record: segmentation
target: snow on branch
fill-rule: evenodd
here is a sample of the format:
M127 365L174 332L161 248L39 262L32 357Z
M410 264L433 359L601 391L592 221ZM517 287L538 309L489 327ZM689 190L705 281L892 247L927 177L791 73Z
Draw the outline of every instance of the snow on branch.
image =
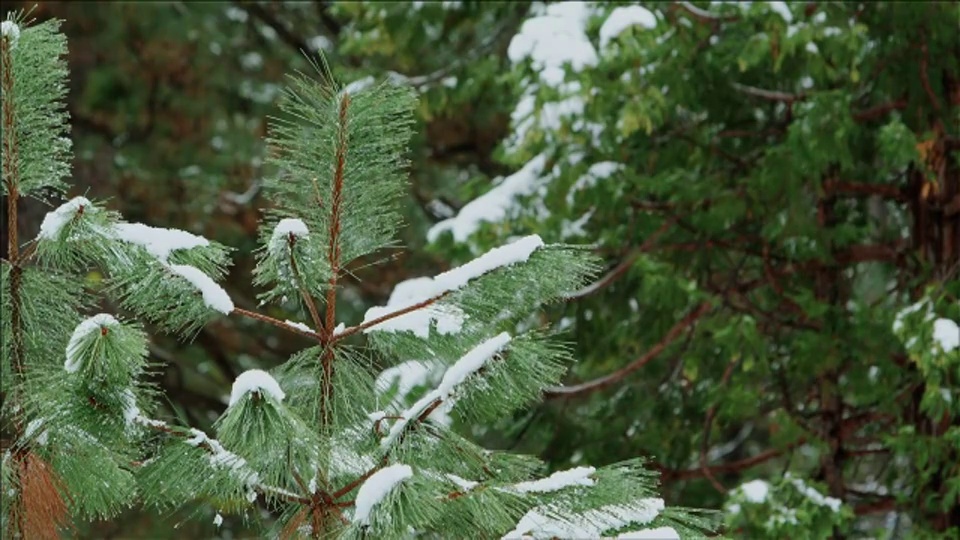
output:
M13 50L16 46L20 36L20 29L18 25L11 20L4 20L0 25L0 35L10 41L10 49Z
M555 504L536 507L523 516L513 531L508 532L502 539L518 539L532 536L538 538L542 537L575 538L601 538L604 531L620 529L632 525L644 525L653 521L664 508L664 500L659 498L644 498L632 502L605 506L579 514L571 514Z
M555 472L548 477L539 480L522 482L512 486L512 490L522 493L547 493L561 490L568 487L577 485L586 486L592 486L596 482L589 476L596 472L595 467L578 467L568 470Z
M383 468L370 476L359 488L355 501L356 509L352 521L365 525L369 525L370 514L374 507L378 504L401 482L411 477L413 473L409 465L398 464Z
M143 247L148 253L156 258L160 264L175 274L187 280L190 284L201 292L204 303L212 309L224 314L230 314L235 307L229 295L213 279L197 268L189 265L170 265L167 260L173 251L210 246L209 239L182 230L152 227L138 223L116 223L112 229L112 234L120 240Z
M178 250L209 246L210 242L206 238L181 230L152 227L139 223L117 223L112 227L112 231L116 238L126 242L141 246L149 253L161 261L166 262L173 251Z
M271 249L276 250L280 248L291 236L300 238L309 236L309 231L305 223L301 219L285 218L280 221L275 227L271 237L270 244Z
M677 531L672 527L657 527L622 533L615 538L618 540L682 540Z
M231 299L224 289L217 284L213 279L195 267L187 265L169 265L168 267L171 271L187 280L192 285L200 291L202 295L204 303L209 307L224 314L229 314L233 311L235 307Z
M451 231L456 242L465 242L485 222L498 223L508 216L516 198L532 194L541 183L547 161L545 154L540 154L531 160L516 172L502 179L490 190L463 206L456 216L441 221L432 226L427 233L427 240L434 243L445 231Z
M41 224L38 238L45 239L54 239L58 237L61 230L68 223L83 209L92 205L90 201L84 197L78 196L64 203L54 210L46 214Z
M578 71L589 66L595 66L598 61L597 54L585 31L586 24L593 13L593 6L580 2L550 4L538 14L526 20L511 41L507 51L510 61L516 64L530 57L534 68L545 83L556 86L563 82L565 74L564 67L569 64L573 70Z
M626 29L632 26L639 26L649 29L655 28L657 24L657 20L654 14L649 10L641 6L623 6L615 8L607 18L601 27L599 33L599 38L600 48L603 49Z
M277 382L271 375L264 371L257 369L252 369L243 373L237 377L233 384L230 398L228 408L232 406L249 393L256 392L262 395L267 395L279 402L285 398L285 394L282 390Z
M79 350L82 343L87 336L92 332L96 331L105 332L108 327L114 327L120 324L112 315L102 313L89 318L77 325L70 339L66 348L66 359L64 365L64 369L69 373L75 373L80 367L82 359L79 356Z
M387 449L404 433L411 421L418 421L439 404L449 399L459 385L463 383L468 377L481 369L487 362L501 351L511 341L511 337L508 333L504 332L479 344L468 352L446 371L437 389L429 392L404 412L398 420L392 425L389 433L381 442L381 448Z
M431 323L436 322L437 331L443 334L456 333L462 328L464 313L454 306L433 306L435 302L448 293L459 290L472 280L497 269L527 261L534 251L544 246L544 242L539 235L529 235L509 244L493 249L466 264L433 277L416 278L402 282L395 288L386 306L378 306L368 309L360 326L365 332L376 331L410 331L423 338L428 338ZM349 329L341 333L344 337L353 333Z

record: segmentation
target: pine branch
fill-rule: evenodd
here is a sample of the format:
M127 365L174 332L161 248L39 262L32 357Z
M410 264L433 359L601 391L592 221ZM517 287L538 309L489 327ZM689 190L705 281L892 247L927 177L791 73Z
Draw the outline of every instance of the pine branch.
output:
M345 92L340 99L334 176L332 186L328 258L331 273L326 298L326 313L323 342L329 344L333 337L336 324L336 289L341 260L340 234L341 230L341 218L348 137L348 111L351 101L350 94ZM323 372L320 413L321 424L326 427L332 419L332 413L329 409L333 399L333 372L334 348L329 346L324 350L321 360Z
M325 337L320 334L311 331L307 331L297 328L275 318L259 313L236 307L235 307L232 313L244 316L249 318L268 323L279 328L319 341Z
M359 477L336 491L332 495L333 499L337 499L349 493L386 465L388 461L392 447L390 447L383 455L379 463L372 467ZM405 434L413 429L428 418L444 401L442 398L437 398L427 405L414 421L406 423L402 431L397 437L398 442L402 439Z
M327 295L326 316L326 330L328 341L336 324L336 287L340 269L341 249L339 238L341 230L341 216L343 200L343 192L347 150L348 118L347 114L350 104L350 93L344 93L340 101L339 113L338 136L335 161L336 165L333 181L329 238L329 249L328 254L331 273Z
M608 375L586 382L572 386L564 386L545 389L544 394L544 399L564 399L582 396L618 383L630 374L639 369L654 359L681 335L685 330L691 326L711 309L710 302L703 302L698 308L686 316L669 330L659 343L655 345L638 358L622 368Z
M367 329L387 321L429 306L437 302L447 296L454 291L447 291L441 294L420 302L395 311L353 327L348 328L343 331L331 337L331 343L334 343L349 336Z
M316 330L323 331L323 325L317 308L313 298L308 291L301 276L291 249L289 259L290 265L295 278L300 286L300 292L310 314ZM291 234L288 241L292 243L295 241L295 236Z
M21 309L21 296L22 272L19 249L18 226L18 212L20 173L18 164L19 156L15 110L14 82L11 49L11 38L4 37L0 39L0 52L3 68L2 84L3 128L3 174L7 189L7 205L8 253L11 263L9 289L11 312L10 316L11 334L11 365L13 369L15 381L11 390L11 397L15 407L13 426L15 440L19 440L23 433L23 407L20 406L22 386L24 382L24 333ZM15 453L16 467L16 484L21 487L24 483L24 468L20 462L27 457L21 450ZM23 512L16 512L16 530L20 535L24 534L27 517ZM22 488L17 491L19 500L13 503L19 505L23 499Z
M304 504L311 504L311 499L301 496L278 487L268 485L258 482L252 486L254 490L263 495L274 495L288 502ZM175 429L165 422L141 417L137 418L138 423L159 432L183 439L189 439L195 437L196 433L183 431L179 429ZM213 454L217 451L210 442L208 438L196 445Z

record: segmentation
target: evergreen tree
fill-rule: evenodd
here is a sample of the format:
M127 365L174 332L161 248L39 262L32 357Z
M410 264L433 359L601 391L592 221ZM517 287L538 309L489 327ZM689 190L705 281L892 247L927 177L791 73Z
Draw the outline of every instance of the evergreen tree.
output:
M458 210L429 230L428 238L453 260L462 260L516 234L539 234L547 241L591 240L607 262L604 275L554 311L578 341L579 362L566 386L548 390L542 407L513 421L518 444L562 468L566 463L615 461L639 449L657 459L668 499L725 508L730 530L749 538L948 537L960 532L960 442L957 418L960 413L960 169L957 115L960 101L959 10L952 3L688 2L553 2L534 5L506 47L506 57L515 99L499 156L514 169L486 185L485 177L435 191ZM399 27L383 35L383 18L367 9L354 43L392 43L410 31ZM484 85L474 78L454 95Z
M546 329L512 330L538 306L563 298L591 276L597 265L587 250L576 246L544 243L537 235L524 236L447 272L402 283L385 306L369 309L362 321L351 326L337 319L338 289L350 260L394 247L415 96L409 87L392 83L341 88L317 65L322 81L303 75L292 77L269 139L277 172L264 186L274 205L265 215L254 281L263 288L262 303L297 299L309 324L286 321L236 307L219 284L230 262L228 248L185 231L129 223L100 203L77 196L48 213L35 239L22 243L15 232L21 197L47 199L64 191L70 153L63 99L67 72L62 60L66 44L55 21L29 26L21 14L2 23L3 182L10 239L8 260L3 260L3 416L6 433L3 463L3 531L8 537L53 538L74 519L109 518L133 503L167 509L206 499L224 513L246 513L261 502L278 515L269 535L285 537L399 537L416 536L593 537L630 531L629 537L666 538L701 536L708 523L680 509L666 509L656 494L656 478L638 458L601 468L582 466L542 476L543 464L535 457L483 449L455 430L456 423L490 421L534 402L546 387L558 384L571 355ZM229 315L251 318L313 340L315 344L269 372L252 368L234 380L227 409L215 424L216 436L154 417L160 392L145 381L147 336L138 319L187 339L212 319ZM413 360L439 368L437 383L411 405L385 399L375 369ZM116 301L124 314L89 314L99 292ZM92 267L105 276L102 288L86 286L81 273Z

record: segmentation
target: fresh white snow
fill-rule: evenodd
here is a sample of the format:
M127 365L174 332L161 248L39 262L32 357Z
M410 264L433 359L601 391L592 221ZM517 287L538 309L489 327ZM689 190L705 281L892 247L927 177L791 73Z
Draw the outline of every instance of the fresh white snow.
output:
M16 47L20 34L20 29L17 24L10 20L4 20L0 25L0 36L7 38L10 42L10 49L12 50Z
M312 329L307 325L303 323L289 320L285 320L284 322L286 325L301 331L306 332L313 333L313 329Z
M564 66L568 64L577 71L597 63L597 54L584 30L586 24L592 13L592 6L585 2L565 2L548 5L539 14L524 21L519 32L513 37L507 51L509 59L515 64L530 58L543 83L555 86L564 81Z
M379 393L383 393L390 389L395 383L397 386L397 393L398 397L406 396L410 392L417 387L426 385L429 377L433 371L433 367L425 362L414 360L410 360L383 370L378 376L376 380L375 386Z
M290 235L299 238L309 236L309 231L305 223L301 219L285 218L280 221L275 227L271 237L270 246L284 246Z
M502 539L516 539L532 536L539 538L601 538L604 531L621 528L632 525L644 525L654 520L664 508L664 500L657 498L645 498L633 502L606 506L579 514L563 515L561 509L551 505L536 507L523 516L513 531L507 533Z
M659 528L645 529L624 533L617 536L617 540L639 540L643 539L656 540L680 540L679 533L671 527L657 527Z
M152 255L165 263L174 250L187 249L209 245L209 241L205 238L182 230L153 227L138 223L117 223L112 228L114 233L120 240L142 246Z
M184 278L188 281L201 292L205 304L209 307L224 314L230 314L234 309L234 305L231 299L224 289L217 284L214 280L195 267L187 265L169 265L169 269L178 275Z
M779 14L788 24L792 22L793 16L789 7L785 1L781 1L766 2L770 9Z
M815 489L809 486L799 478L793 478L791 481L795 488L802 494L816 504L829 507L834 512L839 512L842 505L842 501L833 497L825 496Z
M212 465L216 467L232 471L240 481L250 486L257 484L259 481L258 473L249 468L245 459L225 449L218 440L210 438L203 432L191 427L190 432L193 437L184 441L187 445L196 446L205 445L210 452L209 460Z
M141 412L136 403L136 395L129 389L124 390L124 397L125 405L123 414L127 426L131 426L141 418Z
M472 349L446 371L437 390L444 398L448 397L451 393L471 375L477 372L489 360L501 351L511 341L511 337L507 332L503 332L481 343Z
M228 407L232 406L248 393L253 392L257 392L263 395L267 395L278 401L282 401L285 397L284 393L277 382L271 375L264 371L257 369L251 369L243 373L237 377L233 384Z
M610 177L620 171L624 169L625 165L611 161L603 161L592 164L588 169L571 187L567 195L566 200L568 205L573 205L576 193L594 186L597 182Z
M400 418L392 425L388 435L381 440L381 447L385 449L390 447L393 443L404 431L409 422L417 418L435 401L446 402L460 384L481 368L507 345L511 339L508 333L504 332L479 344L468 352L446 371L437 389L428 393L403 412Z
M227 292L211 278L197 268L187 265L172 265L167 263L172 251L209 246L211 241L203 237L182 230L153 227L138 223L116 223L111 230L111 234L119 240L141 246L167 269L185 279L202 293L203 300L207 306L224 314L230 314L235 307Z
M460 490L466 492L471 490L479 484L479 482L467 480L453 474L446 474L446 477L455 484L457 485Z
M354 81L348 84L342 89L342 93L351 94L357 93L373 85L376 79L371 75Z
M504 220L513 206L516 198L532 194L539 185L546 166L546 154L540 154L532 159L520 169L502 180L490 190L463 206L455 217L438 222L429 229L427 235L427 240L434 243L445 231L450 231L457 242L464 242L485 223L495 223ZM532 112L532 101L530 105Z
M545 245L539 235L528 235L513 242L490 250L486 253L461 266L440 274L432 278L438 291L452 291L463 287L470 281L494 270L527 261L534 252Z
M59 234L61 230L69 221L73 219L80 208L84 208L92 206L91 202L84 197L78 196L64 203L54 210L46 214L41 224L38 237L44 239L55 239ZM6 21L2 24L6 25Z
M360 486L355 499L355 510L352 521L369 526L370 514L374 507L378 504L401 482L412 476L413 472L410 466L401 464L386 467L374 473Z
M924 310L925 314L925 320L929 321L933 318L932 307L928 299L923 299L915 303L902 309L896 314L893 326L893 331L898 333L902 328L904 323L904 319L917 311Z
M649 10L641 6L634 5L618 7L612 11L601 27L599 32L600 48L603 49L615 38L627 28L633 26L640 26L644 28L651 29L656 27L657 21L655 15Z
M26 439L29 439L44 425L45 419L41 417L31 420L27 425L22 436ZM49 437L49 430L43 430L37 438L36 441L39 445L43 446L47 444Z
M761 504L765 502L769 494L770 488L770 484L763 480L754 480L741 485L740 488L746 500L752 503Z
M378 318L412 306L445 293L457 290L463 287L471 280L497 269L526 261L538 249L545 245L539 235L529 235L509 244L493 249L464 265L438 275L433 278L425 277L411 279L398 284L392 293L386 306L377 306L366 310L363 323L368 323ZM387 331L391 332L410 331L423 338L428 337L431 323L435 321L438 333L446 334L459 332L465 319L463 312L455 306L438 305L435 303L369 327L364 331Z
M596 482L589 476L596 472L595 467L577 467L572 469L556 472L545 478L533 481L522 482L514 485L512 489L521 493L546 493L560 490L568 487L577 485L584 486L592 486Z
M113 327L120 324L114 317L108 314L102 313L86 319L79 324L74 330L66 348L66 359L64 365L64 369L70 373L76 372L80 367L82 359L78 355L79 349L82 341L93 331L102 331L101 329L107 327Z
M934 339L945 352L950 352L960 348L960 326L955 322L949 319L944 318L940 318L934 321L933 330L933 335Z

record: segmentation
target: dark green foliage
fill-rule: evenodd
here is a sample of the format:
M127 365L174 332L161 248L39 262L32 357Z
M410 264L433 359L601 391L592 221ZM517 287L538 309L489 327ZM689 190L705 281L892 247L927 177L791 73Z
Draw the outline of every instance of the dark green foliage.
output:
M67 66L64 56L67 51L67 39L60 31L60 21L52 20L31 26L20 34L10 53L12 65L7 65L5 57L0 68L5 72L13 70L31 75L27 77L14 77L12 99L3 99L3 115L10 106L17 120L15 134L4 133L4 138L16 137L18 150L16 164L20 177L16 187L21 194L44 200L53 193L66 191L64 178L69 175L72 144L69 134L69 120L64 99L67 93ZM20 15L9 20L22 24L25 18ZM7 195L9 178L4 178L3 193Z

